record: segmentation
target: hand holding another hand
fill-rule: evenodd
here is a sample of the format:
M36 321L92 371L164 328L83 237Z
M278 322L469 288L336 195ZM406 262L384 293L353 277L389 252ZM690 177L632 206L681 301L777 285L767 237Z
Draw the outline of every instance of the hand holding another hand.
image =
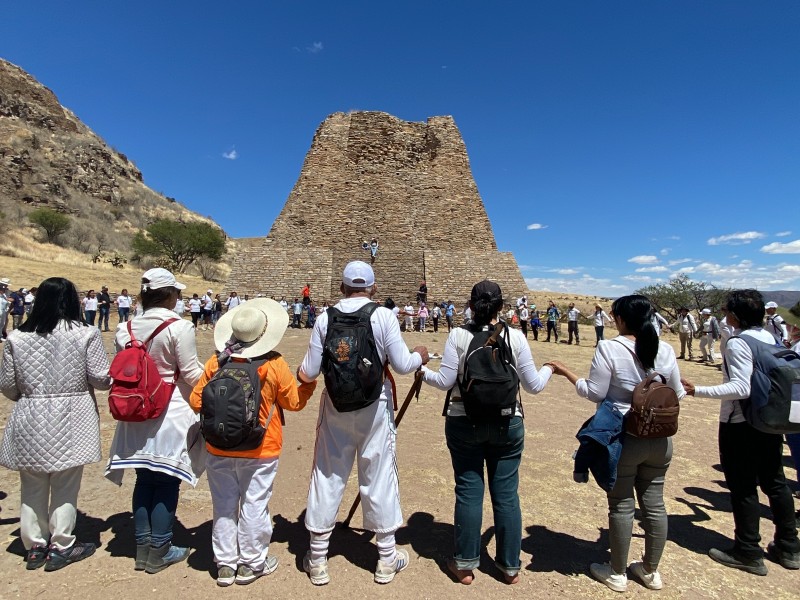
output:
M414 353L419 353L422 358L422 364L424 365L429 362L429 356L427 348L424 346L418 346L413 349Z
M682 384L687 395L692 396L694 396L695 390L695 388L694 384L687 380L683 378L681 378L681 384Z

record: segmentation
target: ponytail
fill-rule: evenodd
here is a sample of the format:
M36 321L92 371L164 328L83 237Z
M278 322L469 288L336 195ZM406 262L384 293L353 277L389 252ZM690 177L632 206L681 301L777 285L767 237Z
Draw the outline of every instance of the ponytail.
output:
M635 337L635 353L645 370L650 370L654 368L659 346L658 334L653 323L654 310L650 302L644 295L630 295L616 299L612 306L613 313L620 318Z

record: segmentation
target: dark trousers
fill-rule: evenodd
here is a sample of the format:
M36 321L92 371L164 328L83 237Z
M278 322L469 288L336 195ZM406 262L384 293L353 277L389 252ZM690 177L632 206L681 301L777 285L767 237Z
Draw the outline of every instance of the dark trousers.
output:
M539 325L534 323L531 323L531 328L534 340L538 342Z
M91 326L94 326L95 324L96 311L85 310L85 319L87 323Z
M603 340L604 339L603 334L604 336L604 326L595 326L596 337L596 341L598 342Z
M555 322L551 321L547 321L547 342L550 342L551 332L555 335L555 341L558 342L558 332L557 327Z
M171 541L179 495L180 479L172 476L139 467L136 471L136 481L133 492L132 505L134 519L135 535L137 544L144 544L148 542L155 547L161 547Z
M730 493L735 526L734 552L741 558L751 560L763 557L763 551L759 545L761 538L759 533L760 507L758 488L767 496L772 513L775 526L774 540L779 549L788 553L800 552L792 495L784 475L782 463L782 452L783 436L763 433L746 423L719 423L719 446L722 468Z
M574 335L576 344L580 343L579 335L578 322L576 321L568 321L568 332L569 336L568 343L572 345L573 339L573 333Z
M527 338L527 332L528 324L527 320L520 319L520 324L523 335Z
M438 324L439 318L437 317L432 317L433 327L433 329L434 333L438 332Z
M110 307L105 305L99 307L99 311L98 328L107 331L109 330L109 321Z

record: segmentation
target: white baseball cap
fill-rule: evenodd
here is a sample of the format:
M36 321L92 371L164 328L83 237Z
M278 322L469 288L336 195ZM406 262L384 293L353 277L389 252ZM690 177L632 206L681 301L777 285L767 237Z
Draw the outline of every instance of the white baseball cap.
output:
M701 314L708 315L712 314L712 313L711 309L707 308L706 308L701 311Z
M374 272L371 266L362 261L352 261L345 266L342 280L344 284L352 288L364 288L371 287L375 282Z
M142 291L160 289L168 287L173 287L180 290L186 289L185 285L178 282L173 274L169 270L162 268L154 268L145 272L142 276Z
M765 303L765 309L773 308L777 309L778 308L778 304L776 302L772 301Z

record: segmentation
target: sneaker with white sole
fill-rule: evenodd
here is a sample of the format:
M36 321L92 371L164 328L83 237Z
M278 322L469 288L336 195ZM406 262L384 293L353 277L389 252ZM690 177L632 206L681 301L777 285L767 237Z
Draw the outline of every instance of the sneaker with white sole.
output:
M621 592L625 592L627 588L627 578L626 573L618 574L613 571L609 563L592 563L590 566L590 571L593 577L614 591Z
M381 584L386 584L392 581L396 573L399 573L407 567L410 561L408 552L403 548L397 549L394 560L389 564L379 559L377 568L374 575L374 582Z
M652 590L659 590L664 586L660 575L657 570L650 573L644 568L644 563L640 561L632 562L629 568L633 576L645 587Z
M273 573L278 567L278 561L277 557L268 554L264 566L261 570L257 571L246 565L239 565L235 578L235 583L238 585L246 585L251 583L261 577Z
M328 567L327 560L324 560L320 565L312 565L310 561L310 552L307 552L303 560L303 568L305 572L309 574L310 579L313 585L319 586L328 584L330 581L330 577L328 571Z
M232 567L228 566L222 566L218 568L218 574L216 580L216 584L220 587L227 587L233 584L235 580L236 576L236 571Z

